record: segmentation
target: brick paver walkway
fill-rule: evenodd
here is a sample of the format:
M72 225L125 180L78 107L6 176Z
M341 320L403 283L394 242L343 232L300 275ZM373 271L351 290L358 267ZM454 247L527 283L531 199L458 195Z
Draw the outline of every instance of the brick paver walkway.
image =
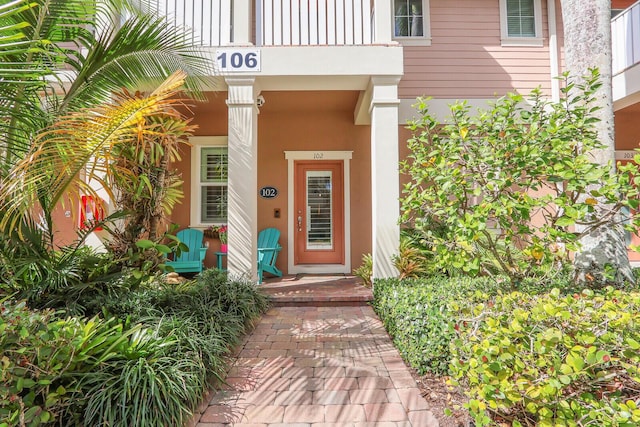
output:
M197 427L219 427L224 426L247 427L322 427L326 426L363 427L437 427L438 423L429 409L409 371L391 342L380 321L369 306L305 307L276 307L267 312L251 335L247 337L228 375L224 389L212 394L209 404L204 406Z

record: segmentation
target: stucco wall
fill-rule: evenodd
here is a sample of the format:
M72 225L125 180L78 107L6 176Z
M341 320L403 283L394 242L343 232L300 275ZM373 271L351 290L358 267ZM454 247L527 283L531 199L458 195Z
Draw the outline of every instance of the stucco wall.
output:
M258 199L258 230L269 227L278 228L281 232L280 244L284 247L278 258L277 266L286 273L289 251L287 247L288 231L287 200L288 196L287 179L287 162L283 151L292 150L342 150L354 151L351 163L351 242L352 252L351 263L354 268L360 266L362 254L371 252L370 138L370 126L354 126L353 112L359 95L354 91L320 91L316 92L262 92L266 101L258 116L258 187L273 186L279 190L279 195L274 199ZM192 110L195 115L194 123L198 125L197 135L227 135L227 121L226 92L209 95L209 103L197 105ZM184 227L189 224L190 182L190 149L184 146L182 160L175 165L183 174L185 199L174 211L171 220ZM206 261L206 266L213 266L215 262L214 252L218 250L218 241L213 239ZM280 209L280 218L274 218L274 209Z

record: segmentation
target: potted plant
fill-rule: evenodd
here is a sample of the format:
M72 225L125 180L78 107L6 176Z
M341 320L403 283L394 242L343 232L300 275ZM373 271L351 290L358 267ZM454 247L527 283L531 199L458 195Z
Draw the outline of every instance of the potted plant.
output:
M205 236L211 238L218 238L221 243L220 248L220 252L227 252L227 239L228 237L227 232L228 228L226 224L221 225L212 225L205 229L204 232Z
M228 228L227 225L221 225L218 231L218 235L221 243L220 248L220 252L222 252L226 253L228 249L227 247L228 237L227 232Z

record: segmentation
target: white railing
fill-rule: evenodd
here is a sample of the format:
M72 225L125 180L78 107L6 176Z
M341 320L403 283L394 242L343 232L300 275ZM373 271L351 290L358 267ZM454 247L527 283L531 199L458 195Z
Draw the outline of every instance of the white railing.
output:
M360 45L373 44L372 18L374 13L371 0L256 0L256 44L266 46L317 45Z
M612 19L611 23L612 29L612 71L614 75L619 73L632 66L640 63L640 0Z
M151 0L151 2L157 9L162 16L166 16L170 21L181 26L186 26L192 29L195 37L194 42L205 46L222 46L230 44L233 40L232 35L232 0Z
M372 44L374 39L374 11L373 0L255 0L255 43L259 46L335 45L365 45ZM195 43L205 46L222 46L231 44L234 40L233 29L233 16L244 16L248 19L253 14L251 10L234 10L234 8L246 8L248 3L231 0L149 0L159 13L177 25L189 27L194 31Z

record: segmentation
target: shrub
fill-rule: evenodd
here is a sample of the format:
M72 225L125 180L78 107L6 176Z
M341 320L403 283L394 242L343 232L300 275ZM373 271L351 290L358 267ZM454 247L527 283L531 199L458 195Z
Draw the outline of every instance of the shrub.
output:
M447 372L450 359L449 345L454 336L455 319L448 306L455 301L473 296L476 289L496 292L502 285L493 278L458 278L432 277L432 278L416 280L412 279L399 280L395 279L379 280L375 281L373 306L405 361L422 374L428 371L442 374Z
M544 426L561 425L636 426L640 424L640 409L636 406L640 387L640 294L623 292L609 288L601 295L589 290L563 296L558 289L539 296L531 296L516 292L497 296L493 301L477 304L462 304L459 313L461 320L457 324L458 335L451 347L453 356L450 368L454 377L469 387L469 408L479 426L508 421L514 426L533 425Z
M99 294L85 306L95 309L101 306L110 320L69 318L61 319L52 311L30 311L24 304L3 303L0 324L1 383L0 388L0 424L16 425L22 416L30 426L64 420L64 425L157 426L182 426L190 417L212 378L220 378L225 366L225 357L249 324L267 308L267 300L251 282L227 280L226 274L211 270L199 275L196 280L177 287L162 285L123 293L118 296Z
M429 268L429 264L425 255L422 250L409 239L407 237L401 236L400 244L398 254L393 256L394 265L400 274L399 279L412 278L423 276L431 272Z
M208 385L208 381L214 377L221 379L225 364L224 358L236 343L250 322L266 310L269 301L257 289L253 283L246 281L229 281L225 273L211 269L199 274L195 280L176 287L160 283L157 287L129 293L124 299L110 302L105 308L107 312L122 318L131 317L154 331L153 336L170 341L155 352L146 349L153 341L145 338L143 352L137 357L129 357L106 368L110 386L106 388L97 382L91 390L86 419L92 424L106 420L113 426L143 425L154 426L181 425L186 421ZM118 404L124 400L137 403L123 408Z
M623 207L638 208L637 190L630 167L620 168L622 174L616 175L610 165L600 165L591 158L591 151L602 148L592 115L599 76L594 69L579 88L565 77L564 99L555 104L544 100L539 90L533 91L527 104L521 95L511 94L499 99L489 108L472 114L467 103L452 104L450 117L443 124L429 113L426 100L419 98L417 106L420 117L409 126L414 135L407 141L411 153L402 165L402 171L410 178L401 197L403 221L422 233L422 239L427 245L439 270L448 271L460 270L473 275L499 272L517 282L537 268L571 260L570 251L579 250L579 239L605 224L617 223L615 216ZM622 283L615 259L611 261L610 275L595 278L599 281Z
M32 426L64 420L65 425L72 425L79 420L81 411L86 402L84 391L77 380L92 376L100 365L119 355L120 351L126 344L130 335L138 331L137 327L126 330L117 322L97 319L83 320L72 317L59 320L53 311L30 311L23 302L15 303L4 301L0 307L0 374L0 425L17 425L21 423Z
M143 330L133 335L117 358L103 364L98 372L82 377L81 383L87 397L87 405L83 415L84 425L135 426L159 427L184 425L188 421L207 386L207 372L199 353L191 348L187 349L182 346L180 333L174 328L168 334L164 334L163 328Z

